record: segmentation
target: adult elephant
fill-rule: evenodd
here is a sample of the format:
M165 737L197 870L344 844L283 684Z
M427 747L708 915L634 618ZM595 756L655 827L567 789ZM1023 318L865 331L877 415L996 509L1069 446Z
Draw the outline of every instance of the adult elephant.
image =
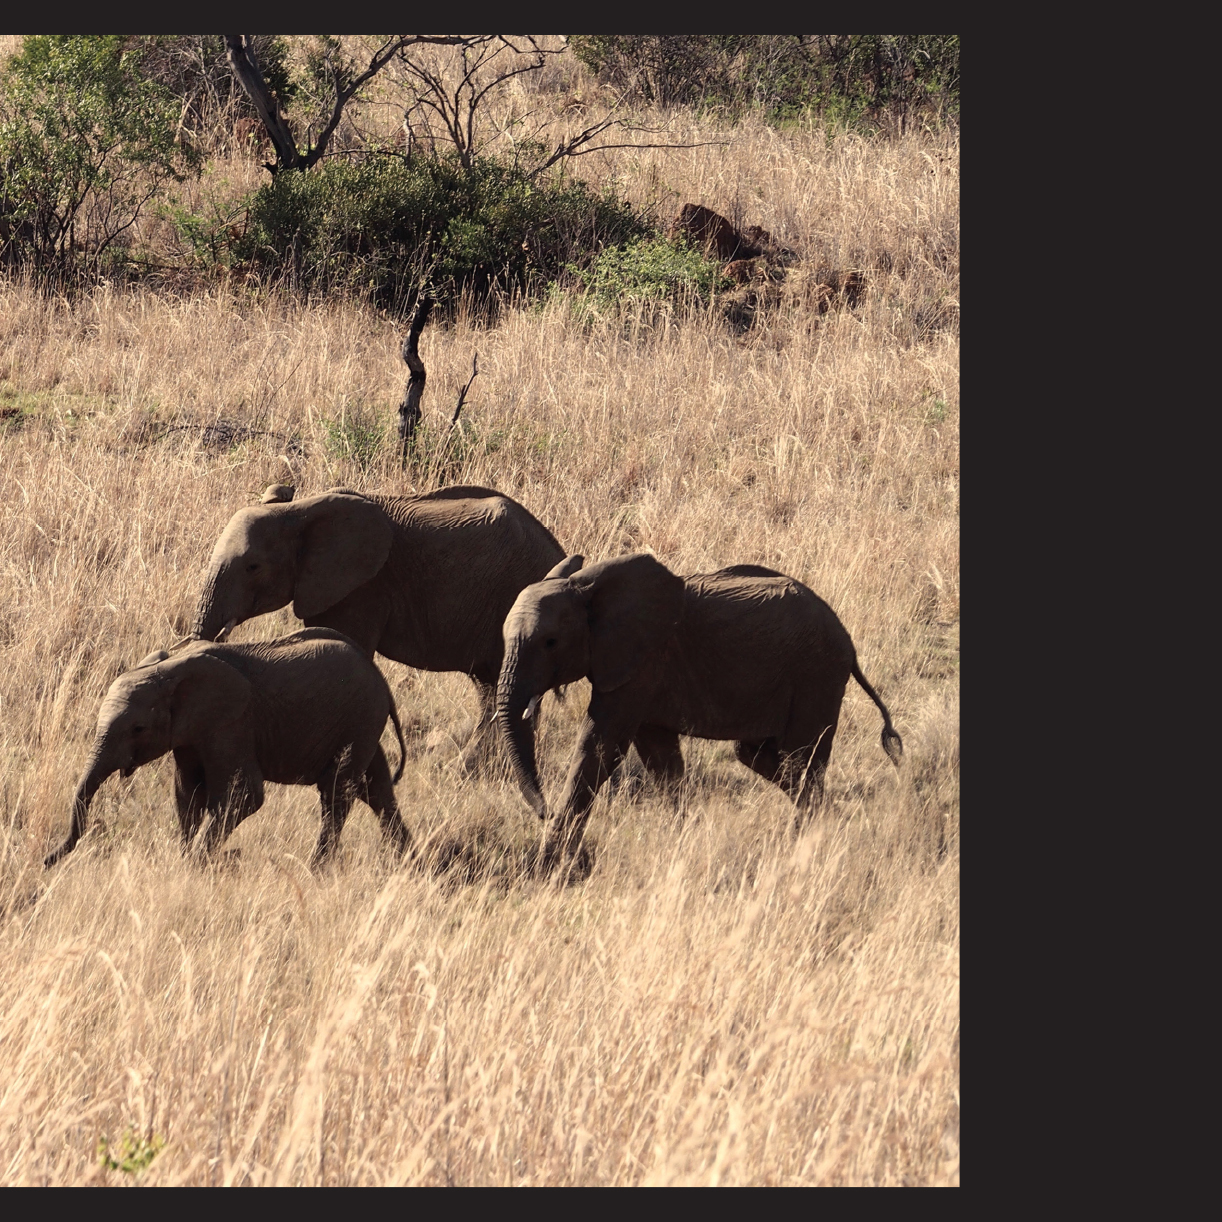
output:
M205 640L223 638L236 624L287 605L308 626L328 627L346 635L371 657L375 652L418 669L467 673L477 687L480 709L476 730L463 754L466 769L480 765L494 736L495 690L503 654L502 623L520 590L543 577L564 555L550 531L513 499L483 487L458 486L419 496L362 495L344 488L297 500L284 500L292 491L269 489L264 503L235 513L213 549L192 635Z
M679 734L735 742L738 760L785 790L795 802L799 827L809 807L819 802L847 681L853 676L883 715L882 748L897 765L903 750L887 709L861 672L851 638L830 607L799 581L758 565L742 565L682 578L648 555L631 555L582 567L582 557L573 555L519 595L504 625L505 655L498 689L498 714L522 792L542 820L547 814L526 719L535 699L549 689L588 677L593 692L557 814L548 826L543 849L544 866L578 850L593 798L633 742L650 772L678 781L684 773Z

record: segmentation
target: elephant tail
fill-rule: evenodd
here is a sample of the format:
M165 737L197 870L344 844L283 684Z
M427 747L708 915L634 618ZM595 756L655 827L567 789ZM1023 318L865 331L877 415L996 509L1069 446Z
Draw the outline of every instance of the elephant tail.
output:
M389 714L395 729L400 751L400 760L397 768L392 777L392 783L397 784L403 775L406 761L406 747L403 733L393 696L391 694L390 701Z
M902 758L903 748L902 740L893 727L889 711L879 696L864 676L855 657L854 658L851 673L861 687L876 705L882 714L884 721L884 726L881 737L883 749L894 764L898 767Z

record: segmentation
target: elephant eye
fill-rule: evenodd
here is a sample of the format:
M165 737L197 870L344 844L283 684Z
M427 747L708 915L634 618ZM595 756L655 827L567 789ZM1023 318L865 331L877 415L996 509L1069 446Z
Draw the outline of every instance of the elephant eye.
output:
M548 638L545 642L545 648L554 648L557 644L557 638Z
M141 725L137 725L132 728L132 732L135 734L139 734L144 732L148 728Z
M247 566L247 572L254 572L258 570L261 566L258 562L254 562Z

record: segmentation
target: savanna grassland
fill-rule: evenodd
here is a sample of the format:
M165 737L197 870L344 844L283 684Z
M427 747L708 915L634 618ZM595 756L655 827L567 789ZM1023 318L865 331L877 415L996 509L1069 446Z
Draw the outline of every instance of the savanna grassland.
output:
M775 305L740 332L716 308L584 314L564 295L425 329L425 432L413 466L401 471L391 442L402 383L401 322L342 299L302 301L219 276L211 287L98 287L69 299L0 280L0 1182L7 1184L926 1185L959 1183L959 243L958 137L917 133L887 140L680 118L678 129L728 144L589 157L580 170L643 201L699 202L770 232L799 255ZM168 758L102 788L80 849L45 875L40 859L64 831L101 696L116 674L188 629L204 563L227 518L272 483L397 492L476 482L516 497L587 561L647 548L682 575L752 561L798 576L837 610L906 744L899 771L883 755L878 711L855 685L847 693L822 810L795 840L789 800L734 761L731 744L689 741L681 813L634 774L593 809L594 871L569 887L525 877L516 866L539 829L509 776L463 781L455 760L476 711L469 681L380 661L410 734L400 806L429 866L400 866L383 854L374 817L355 808L335 867L315 876L306 866L319 823L315 791L281 786L229 842L241 856L204 869L181 858ZM554 799L585 702L582 685L544 703L540 753L546 792ZM868 270L861 304L818 313L801 273L820 263ZM274 636L295 627L288 609L237 628L235 641ZM257 180L253 161L232 160L190 189ZM453 437L447 421L477 351L480 371Z

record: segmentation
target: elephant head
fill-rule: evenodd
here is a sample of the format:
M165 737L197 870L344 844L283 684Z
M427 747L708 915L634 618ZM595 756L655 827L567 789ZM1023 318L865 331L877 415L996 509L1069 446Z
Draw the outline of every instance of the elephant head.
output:
M377 575L388 558L394 530L384 511L372 501L347 491L327 493L297 501L274 501L241 510L233 516L213 549L192 635L208 641L220 639L236 624L292 603L294 615L303 619L320 614Z
M527 801L542 819L546 813L534 756L533 737L523 723L535 700L548 690L587 677L596 692L609 692L626 684L663 642L682 617L684 582L650 555L641 554L600 562L582 570L582 556L568 557L541 581L522 589L503 626L505 651L497 692L497 716L519 784Z
M251 755L251 730L247 713L252 694L251 684L237 670L215 657L198 652L198 646L172 658L162 650L152 654L112 683L99 712L95 739L83 775L74 794L70 835L64 843L43 861L49 867L73 849L85 831L89 806L102 783L115 772L127 779L140 767L179 747L193 746L205 762L214 762L234 773L240 771L235 762ZM182 826L185 842L199 828Z

